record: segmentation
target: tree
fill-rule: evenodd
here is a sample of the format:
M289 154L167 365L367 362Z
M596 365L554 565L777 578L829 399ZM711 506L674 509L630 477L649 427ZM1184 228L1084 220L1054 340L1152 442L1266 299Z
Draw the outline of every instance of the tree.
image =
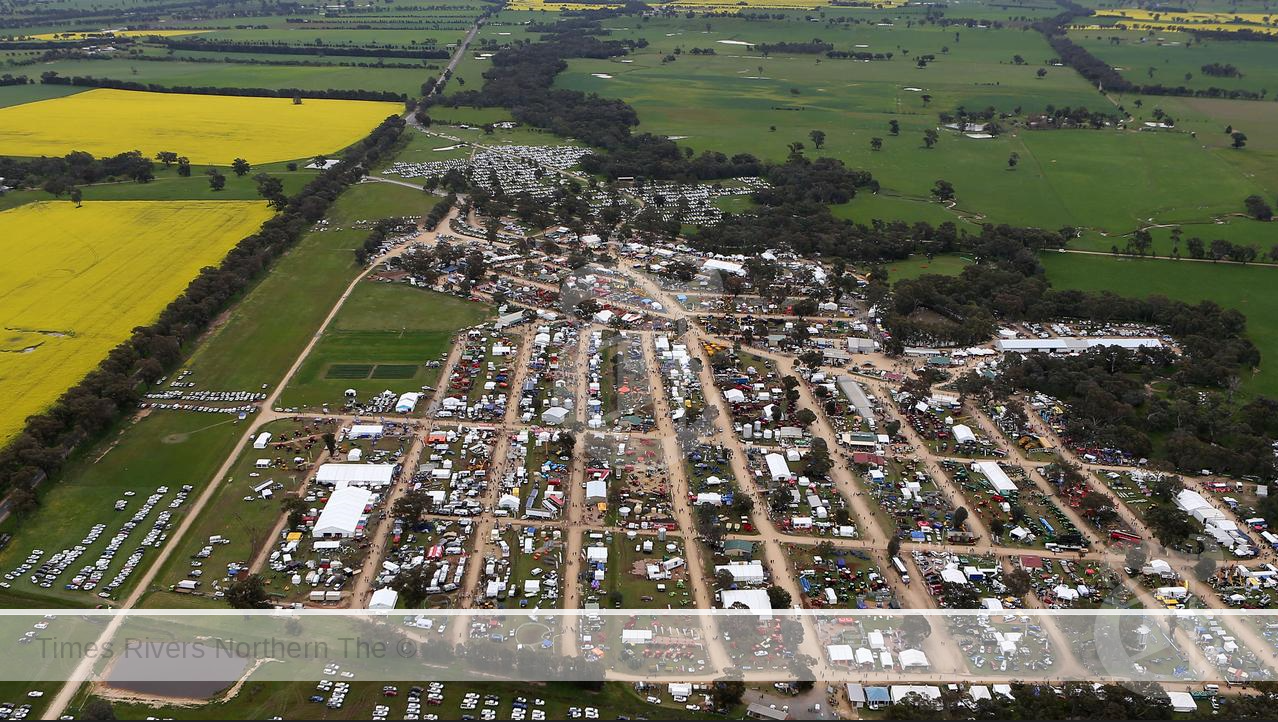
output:
M1017 152L1013 151L1009 156L1007 160L1007 164L1009 169L1015 169L1019 163L1020 158Z
M822 148L826 139L826 135L824 131L818 130L811 130L809 136L814 146L818 150Z
M29 488L24 486L14 489L9 496L9 502L10 510L15 517L19 519L25 518L36 511L39 507L40 502L38 496Z
M116 720L117 718L113 707L110 701L99 697L94 697L86 704L82 710L80 718L84 720Z
M873 137L870 141L870 146L873 151L880 151L883 146L883 139L880 137Z
M176 160L177 166L177 172L180 177L191 177L191 165L189 160L184 155Z
M805 427L809 426L818 419L816 415L811 409L804 408L799 410L796 414L796 420Z
M940 178L935 184L931 191L932 195L941 201L949 201L955 199L955 193L954 186L949 182Z
M908 645L917 647L921 645L923 641L929 637L932 631L931 626L926 616L919 614L911 614L905 616L901 622L901 627L902 633Z
M959 507L953 512L952 519L952 525L955 530L962 529L965 522L970 514L965 507Z
M926 148L930 149L934 147L940 137L935 129L929 128L924 131L923 141Z
M1247 136L1240 131L1235 131L1230 134L1232 139L1232 148L1239 149L1245 147L1247 140Z
M335 435L331 432L325 432L321 437L325 444L327 450L330 455L334 455L337 451Z
M739 680L717 681L711 695L716 709L725 710L730 709L740 704L746 691L746 686L744 682Z
M262 609L269 608L264 582L261 576L256 574L252 574L233 582L227 587L226 598L229 604L235 609Z
M1125 566L1131 569L1135 572L1139 572L1145 565L1147 558L1146 550L1144 544L1133 544L1126 551L1124 560Z
M1273 210L1269 204L1259 195L1251 195L1246 198L1244 202L1248 214L1257 220L1264 221L1269 221L1273 219Z
M1047 70L1044 68L1039 68L1036 72L1036 77L1040 79L1045 77L1047 74Z
M288 199L284 191L283 184L280 179L260 172L254 178L259 196L267 200L270 207L281 210L287 205Z
M163 163L167 169L169 167L179 159L177 153L170 151L161 151L156 154L155 159Z
M431 496L424 490L410 490L402 495L393 506L392 513L396 518L405 520L411 524L415 523L432 508Z
M889 121L889 131L891 135L895 136L899 135L900 131L900 126L899 121L893 119Z
M251 166L249 162L242 158L237 157L232 162L231 166L233 171L237 177L242 177L248 173L251 169Z
M70 192L70 200L74 203L77 208L81 207L81 204L83 196L81 189L77 187L73 187Z
M307 503L300 497L288 496L281 503L281 510L287 517L287 525L290 529L295 528L302 524L304 516L308 509Z
M400 594L406 608L418 608L429 596L434 574L428 571L428 565L420 564L408 569L402 569L391 582L389 586Z
M1198 580L1206 582L1212 578L1216 572L1217 568L1216 560L1209 556L1201 556L1194 566L1194 573Z
M1028 573L1022 568L1016 567L1008 576L1005 583L1008 593L1016 597L1023 597L1030 591L1031 585L1031 579Z
M789 592L778 586L774 585L767 588L767 592L772 609L789 609L792 604L792 598Z
M220 191L224 189L226 182L226 176L216 169L211 167L206 173L209 178L209 182L210 188L214 191Z
M1165 546L1173 545L1183 540L1195 531L1195 527L1187 514L1171 505L1157 505L1150 508L1146 513L1146 521L1157 539Z
M894 557L900 553L901 553L901 538L894 534L892 534L892 538L887 540L887 556Z

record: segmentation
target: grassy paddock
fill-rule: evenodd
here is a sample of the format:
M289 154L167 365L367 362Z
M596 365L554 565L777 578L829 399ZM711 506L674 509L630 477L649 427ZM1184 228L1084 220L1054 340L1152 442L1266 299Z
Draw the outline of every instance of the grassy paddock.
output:
M423 364L446 354L456 330L478 323L488 316L489 308L483 305L405 285L366 281L358 286L286 389L279 403L289 407L341 406L346 388L355 388L362 399L386 389L401 393L437 383L440 369L426 368ZM412 375L398 374L392 379L388 367L407 366ZM356 366L370 366L367 376L349 373Z
M1248 335L1262 352L1261 369L1254 375L1244 378L1244 391L1272 396L1278 393L1278 298L1272 293L1273 285L1278 278L1278 269L1260 266L1244 266L1185 261L1120 259L1100 256L1048 253L1040 257L1055 288L1076 288L1086 290L1107 290L1136 297L1158 294L1192 303L1207 300L1241 311L1248 319Z

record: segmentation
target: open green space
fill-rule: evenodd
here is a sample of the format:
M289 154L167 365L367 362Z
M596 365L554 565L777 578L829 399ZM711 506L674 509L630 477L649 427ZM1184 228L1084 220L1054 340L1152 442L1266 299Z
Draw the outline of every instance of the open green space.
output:
M358 285L285 390L279 403L288 407L341 406L346 389L355 389L361 399L387 389L400 393L419 390L422 386L435 385L441 369L425 367L426 362L440 360L445 355L457 330L480 322L488 316L488 307L454 297L405 285L367 281ZM364 376L356 376L356 366L363 367Z
M884 189L878 196L864 194L837 212L846 217L942 221L1001 222L1055 228L1068 225L1124 233L1150 222L1204 222L1239 209L1242 199L1254 193L1271 196L1270 174L1234 162L1216 144L1183 132L1010 130L994 138L975 138L944 128L935 148L924 148L922 132L939 127L938 113L959 108L1031 112L1051 106L1085 106L1116 113L1117 109L1071 69L1041 64L1053 54L1039 33L1017 29L940 28L895 22L889 27L867 24L813 28L797 20L758 22L718 17L711 19L660 18L637 24L630 17L608 20L612 38L644 38L650 45L623 58L571 61L557 85L626 100L639 111L641 130L669 136L698 151L748 152L773 161L784 160L790 143L803 142L808 156L827 155L872 172ZM893 53L893 59L864 62L813 55L762 54L742 43L810 40L815 35L842 50ZM937 178L951 181L958 191L955 210L930 202L930 189ZM814 129L825 132L824 148L816 149L808 134ZM927 53L936 56L924 69L913 58ZM1015 152L1021 162L1012 170L1006 161ZM693 48L714 50L714 55L691 55ZM872 138L882 139L882 151L871 151ZM1194 116L1224 126L1201 110ZM892 119L900 124L899 136L889 133Z
M1278 270L1271 267L1157 259L1138 260L1079 254L1046 253L1040 257L1055 288L1073 288L1096 291L1109 290L1122 295L1141 297L1158 294L1188 302L1213 301L1225 307L1237 309L1247 316L1247 334L1258 347L1263 358L1258 373L1243 379L1243 391L1271 396L1278 394L1278 297L1273 292Z
M82 202L86 204L96 201L152 200L251 200L260 199L253 176L262 173L281 178L285 193L292 194L301 190L319 171L302 168L290 171L286 162L256 166L245 176L237 176L230 169L230 158L226 164L216 167L226 178L225 187L219 191L212 190L206 172L211 166L193 165L191 175L186 178L177 174L176 166L167 168L157 162L155 169L155 179L147 183L128 181L113 181L80 186L83 196ZM42 190L33 189L9 192L0 196L0 210L42 200L54 200L54 196Z
M329 217L332 222L341 225L346 225L360 221L372 221L393 217L420 217L426 215L438 201L438 197L419 189L393 183L367 182L354 186L346 192L349 198L332 212Z
M929 258L925 256L915 255L903 260L894 262L887 265L888 277L890 282L912 279L924 275L935 275L955 276L960 274L964 268L972 263L971 259L955 254L940 254Z
M202 561L201 596L214 593L214 581L225 575L227 563L249 564L265 543L282 514L281 501L296 492L307 475L307 470L324 449L323 442L314 436L337 429L334 423L312 426L290 420L281 420L264 425L260 430L272 434L271 442L266 449L243 448L207 506L157 575L154 589L165 590L186 577L192 557L216 534L229 540L227 544L212 545L213 553ZM253 489L268 481L276 483L271 498L264 498ZM197 607L222 605L207 598L190 605ZM260 468L257 462L264 459L272 462L269 468ZM181 594L166 594L165 598L194 596ZM294 462L299 458L305 460L300 464Z
M179 60L147 61L119 57L110 59L78 60L61 60L39 64L39 73L56 72L63 76L87 76L139 83L173 86L288 89L319 91L331 89L352 89L401 93L413 96L419 94L420 85L429 72L423 68L372 68L328 66L281 65L215 62L184 62ZM412 59L392 59L400 63L413 63ZM364 62L377 62L367 58Z
M1256 92L1278 90L1278 44L1263 41L1227 40L1209 39L1198 42L1191 33L1112 30L1076 30L1069 33L1070 39L1118 70L1123 77L1133 83L1144 85L1158 84L1199 90L1211 87ZM1201 69L1212 64L1236 67L1240 76L1211 75Z
M25 519L8 518L0 528L14 534L13 542L0 554L0 567L7 571L21 562L32 549L41 548L48 554L79 544L95 523L107 523L107 531L84 553L86 562L96 558L112 536L131 516L113 511L113 503L129 490L144 498L163 485L171 487L166 503L178 487L188 483L201 488L208 480L207 476L230 451L243 426L232 416L199 414L155 413L125 427L104 452L100 449L69 467L60 480L44 484L38 509ZM65 591L61 585L69 581L77 567L64 573L50 589L37 588L24 576L13 582L14 589L29 599L45 598L47 607L99 599L83 591ZM161 550L148 550L142 564L134 572L131 581L137 579ZM175 524L194 502L194 495L175 513ZM141 530L129 538L135 544L141 539ZM152 521L158 509L147 518Z
M54 86L38 84L29 84L25 85L9 86L0 87L0 108L65 96L80 92L85 89L66 86Z

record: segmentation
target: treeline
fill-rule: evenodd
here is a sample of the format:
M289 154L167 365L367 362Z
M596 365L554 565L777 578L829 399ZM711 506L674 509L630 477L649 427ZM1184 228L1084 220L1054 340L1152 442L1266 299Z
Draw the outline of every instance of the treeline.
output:
M554 87L555 76L567 67L567 58L602 59L626 55L633 46L630 42L600 40L573 25L574 31L549 34L544 42L515 46L498 51L492 58L492 67L484 73L485 83L480 90L468 90L430 101L447 107L494 106L507 108L518 122L580 140L605 152L585 156L580 164L587 172L612 178L639 177L693 181L759 175L763 165L748 153L729 157L721 153L707 152L694 157L667 138L648 134L633 135L630 130L639 124L636 110L622 100Z
M819 39L815 39L805 42L794 41L790 42L765 43L754 46L764 55L775 53L800 54L816 54L827 53L833 50L833 44Z
M24 40L22 41L0 41L0 50L47 50L66 49L70 47L81 48L91 46L98 46L102 44L101 40L42 41L32 40ZM117 47L132 45L131 41L127 39L114 39L110 42Z
M191 39L164 39L160 42L164 47L174 50L213 52L301 55L357 56L388 58L449 59L449 53L445 50L418 50L318 45L279 45Z
M455 205L457 201L457 195L450 192L443 200L438 203L428 212L423 221L423 227L428 231L433 231Z
M184 55L127 55L129 62L175 63L230 64L283 67L353 67L383 69L438 69L438 65L430 63L385 62L380 59L374 62L361 62L287 59L224 56L219 58ZM77 49L71 50L54 50L22 60L14 60L9 63L16 67L31 65L58 60L85 60L89 61L114 59L113 56L84 52Z
M8 73L0 75L0 87L24 85L29 83L30 81L28 77L24 75L15 76Z
M1086 128L1099 129L1119 123L1122 119L1119 115L1090 110L1084 106L1074 107L1068 106L1057 108L1049 104L1042 113L1030 114L1026 119L1027 124L1033 129L1056 128Z
M108 157L96 158L91 154L83 151L74 151L61 157L18 158L12 157L0 157L0 178L5 178L5 183L16 188L29 188L42 187L57 195L57 189L125 178L140 182L148 182L154 178L154 162L137 151L130 151Z
M113 78L96 78L91 75L60 75L52 70L40 74L40 82L50 86L70 86L92 88L111 88L120 91L141 91L151 93L178 93L182 95L287 98L311 98L315 100L366 100L388 102L403 102L409 98L405 94L388 91L358 91L354 89L329 88L325 91L297 88L230 88L210 86L162 86L156 83L139 83L131 81L117 81Z
M825 53L827 57L833 59L852 59L864 61L875 60L891 60L894 56L893 52L882 53L865 51L843 51L831 50Z
M136 328L131 338L115 347L94 371L60 397L47 411L28 418L22 432L0 454L0 489L27 489L59 470L72 450L85 440L96 438L137 405L143 384L153 383L181 365L183 346L207 330L211 322L226 309L278 258L320 219L343 190L360 179L366 171L395 146L405 125L401 117L389 117L363 140L346 151L340 163L324 171L290 199L282 211L264 223L258 232L241 240L216 267L205 267L184 292L164 309L154 323Z
M1228 63L1222 64L1215 62L1199 67L1202 73L1215 77L1242 77L1242 74L1236 66Z
M88 76L62 76L54 71L46 71L41 77L42 84L102 88L159 93L282 98L293 98L403 102L407 100L407 95L388 91L376 91L352 89L336 89L318 90L291 88L254 88L199 86L171 86Z

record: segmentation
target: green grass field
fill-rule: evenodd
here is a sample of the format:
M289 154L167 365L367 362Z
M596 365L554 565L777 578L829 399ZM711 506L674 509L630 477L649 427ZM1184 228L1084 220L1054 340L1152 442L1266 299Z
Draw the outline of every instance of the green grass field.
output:
M1138 84L1159 84L1200 89L1215 87L1229 90L1240 89L1256 92L1278 90L1278 47L1274 43L1261 41L1211 40L1189 43L1194 39L1191 33L1159 32L1152 35L1142 31L1115 30L1076 30L1068 33L1072 40L1116 68L1125 79ZM1213 63L1234 65L1242 73L1241 77L1222 77L1207 75L1200 68Z
M352 187L344 197L345 201L328 216L332 222L341 225L347 225L359 221L368 221L399 216L423 217L438 202L439 198L422 190L391 183L367 182Z
M912 279L924 275L934 274L952 276L960 274L965 267L971 264L971 260L955 254L941 254L929 259L925 256L912 256L907 259L887 264L889 282Z
M287 407L320 407L341 408L346 388L356 389L361 399L386 389L401 393L420 390L421 385L436 385L440 369L424 367L425 362L439 359L446 354L456 330L480 322L489 316L489 308L480 304L402 284L367 281L358 285L320 341L299 369L282 396L280 403ZM388 366L409 367L411 375L389 373ZM366 376L345 372L355 366L370 367Z
M285 495L296 491L306 472L293 469L289 462L298 455L313 463L325 446L318 441L308 450L270 446L264 450L247 448L242 451L213 498L157 576L155 588L163 589L182 580L190 569L189 561L214 533L230 540L228 544L215 546L213 554L204 561L203 593L210 594L213 590L211 582L225 573L227 562L250 563L253 557L269 540L268 536L281 515L281 502ZM303 425L293 421L277 421L263 426L262 431L273 433L272 441L277 442L299 431ZM267 480L279 482L285 488L275 491L273 499L261 499L252 489ZM281 462L280 466L267 469L256 469L257 459L273 459ZM206 598L195 604L221 607L223 603ZM190 598L190 595L166 594L161 599L167 600L171 597ZM336 425L328 425L323 430L332 430Z
M319 90L334 89L355 89L392 92L417 95L421 84L428 73L425 69L322 66L317 67L214 62L142 61L120 58L107 60L63 60L40 64L40 72L54 71L64 76L86 76L169 86L217 87ZM402 58L398 62L413 62Z
M253 176L262 172L281 178L286 193L291 194L301 190L319 171L302 168L289 172L286 162L256 166L245 176L236 176L230 169L229 159L226 164L216 167L226 178L226 186L220 191L212 190L206 172L211 166L193 165L191 177L180 177L174 167L166 169L162 164L156 164L155 171L156 178L148 183L138 183L131 181L105 182L81 187L85 204L95 201L145 200L254 200L260 198ZM54 196L42 190L11 191L0 196L0 211L38 200L52 200Z
M38 84L29 84L18 86L8 86L0 87L0 108L8 107L48 99L62 97L83 91L85 89L66 86L54 86Z
M1258 374L1244 379L1244 389L1252 393L1273 396L1278 393L1278 297L1272 292L1278 277L1278 269L1261 266L1244 266L1185 261L1120 259L1079 254L1045 253L1041 257L1050 281L1055 288L1076 288L1084 290L1110 290L1119 294L1140 297L1157 294L1189 302L1209 300L1244 313L1248 321L1247 334L1263 354Z
M752 153L773 161L783 160L791 142L803 142L809 156L828 155L872 172L884 187L883 198L853 200L846 216L956 221L957 215L927 202L933 181L945 178L956 185L960 215L973 219L1056 228L1067 225L1127 233L1152 219L1158 222L1210 221L1216 215L1237 211L1243 198L1255 192L1270 195L1268 177L1238 164L1213 145L1180 132L1058 131L1014 131L993 139L973 139L945 129L935 149L923 148L923 130L938 127L937 113L962 107L1034 110L1050 105L1108 106L1108 102L1069 68L1046 67L1046 77L1036 78L1037 64L1052 53L1039 34L1027 31L962 29L957 40L951 28L861 25L813 28L800 22L753 23L731 18L706 20L659 19L637 26L627 18L608 21L616 38L644 37L651 45L623 59L573 61L557 81L560 86L622 98L639 110L641 130L671 136L696 150ZM744 46L722 44L724 40L758 42L811 39L815 34L840 49L895 53L890 61L859 62L808 55L760 55ZM927 52L938 56L925 70L917 68L911 58ZM825 147L815 150L808 133L816 128L826 133ZM714 48L715 56L692 56L690 48ZM1014 151L1022 160L1016 170L1008 170L1007 159ZM661 60L678 46L686 51L671 63ZM901 124L900 136L891 136L887 124L894 119ZM883 138L882 151L869 150L873 137ZM1026 58L1025 66L1011 63L1013 54Z

